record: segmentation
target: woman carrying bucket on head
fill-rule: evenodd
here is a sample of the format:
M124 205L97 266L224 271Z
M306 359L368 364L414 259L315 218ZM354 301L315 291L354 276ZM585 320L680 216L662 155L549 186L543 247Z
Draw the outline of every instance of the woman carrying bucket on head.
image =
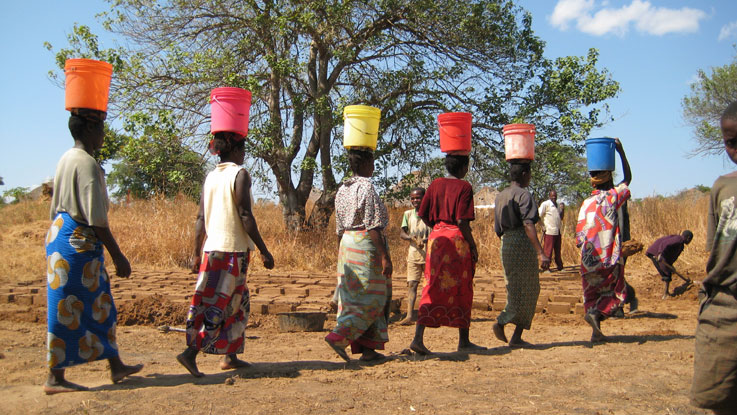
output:
M47 359L50 370L44 389L46 394L87 390L87 388L67 381L65 377L65 367L107 358L109 363L111 378L114 383L141 370L143 365L127 366L121 361L116 340L117 313L110 290L110 278L104 265L103 246L107 249L115 265L117 276L128 277L131 272L130 264L120 249L109 227L107 212L109 204L103 171L92 155L102 147L110 81L113 67L109 63L85 59L70 59L65 62L66 107L71 113L68 125L74 141L74 147L64 153L59 161L55 174L50 212L52 223L46 238L48 323L48 350Z
M361 353L360 361L376 361L385 357L375 350L383 350L388 338L388 325L389 305L392 291L391 278L393 268L384 231L388 224L388 214L371 181L374 168L373 152L376 148L380 115L380 110L369 106L354 105L344 108L345 130L344 145L347 149L352 176L344 180L337 192L335 199L335 216L339 248L337 265L338 283L335 296L338 306L335 328L325 338L328 346L347 362L351 360L345 350L349 344L353 354Z
M238 88L215 88L211 94L211 132L215 135L210 144L210 153L219 156L220 162L205 180L195 226L195 237L192 272L199 273L198 279L186 323L186 335L187 349L177 356L177 360L195 377L205 376L197 368L196 357L199 352L225 355L220 367L225 370L247 367L251 365L237 358L237 354L244 351L244 334L250 310L250 299L246 281L246 275L252 250L258 248L265 268L270 269L274 268L274 260L261 237L252 211L251 176L242 166L245 156L245 137L247 133L251 92Z
M510 347L527 347L532 345L522 339L523 330L530 330L540 290L538 260L542 269L548 269L551 259L545 255L537 237L535 226L539 219L537 205L527 188L531 179L531 163L534 159L534 143L535 127L530 124L508 124L504 128L506 160L510 163L509 174L510 186L498 194L495 201L495 216L494 225L496 234L501 238L501 256L505 279L507 298L504 310L500 313L493 327L493 333L497 339L508 343ZM504 329L505 325L510 324L516 325L512 337L508 341Z
M424 328L445 326L459 328L458 351L474 351L487 349L471 342L469 338L471 314L473 299L473 281L478 254L469 223L474 219L473 190L470 184L463 179L469 170L469 156L471 148L471 113L445 113L438 116L441 151L447 153L445 160L448 176L434 180L428 187L417 214L432 229L427 242L425 273L425 284L420 301L415 335L410 345L411 350L421 355L432 353L424 344Z
M584 319L592 328L591 342L606 341L600 327L600 322L621 309L622 305L627 299L624 277L624 259L620 254L621 247L620 228L621 207L630 197L629 185L632 177L630 167L619 139L603 138L586 140L588 167L594 189L591 196L584 201L579 212L576 230L576 244L581 250L581 269L585 314ZM614 154L615 149L620 155L624 176L623 180L618 186L613 186Z

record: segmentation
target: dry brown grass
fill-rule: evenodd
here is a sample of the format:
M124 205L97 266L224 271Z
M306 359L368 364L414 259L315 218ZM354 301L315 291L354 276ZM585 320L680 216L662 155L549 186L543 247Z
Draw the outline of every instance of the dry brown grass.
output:
M109 214L112 231L133 267L186 268L192 252L193 225L197 207L195 203L184 197L168 199L162 197L149 200L138 200L127 204L112 206ZM0 209L0 281L19 281L37 279L45 275L44 238L48 225L48 201L28 201ZM694 232L694 241L684 252L676 265L689 270L702 270L706 260L704 251L706 218L708 196L704 195L696 198L675 199L650 198L630 205L631 226L632 236L647 246L660 236L676 233L688 228ZM253 208L261 232L275 259L277 272L302 271L329 273L334 271L337 249L334 218L326 230L301 233L297 235L290 234L285 228L280 207L276 204L259 204ZM480 259L477 271L485 273L502 269L499 254L500 241L493 231L493 211L477 210L477 218L472 224L474 236L479 247ZM406 270L406 243L399 238L399 227L404 209L394 207L390 212L390 223L387 234L396 274L403 275ZM577 209L568 208L564 223L563 258L565 265L578 264L579 252L573 241ZM644 254L636 254L627 264L631 267L647 267L651 266ZM253 258L251 270L264 270L259 258Z

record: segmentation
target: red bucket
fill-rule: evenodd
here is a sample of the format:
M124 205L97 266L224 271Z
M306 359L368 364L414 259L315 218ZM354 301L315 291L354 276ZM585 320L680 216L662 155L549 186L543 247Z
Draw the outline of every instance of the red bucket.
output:
M455 152L470 152L471 148L471 133L472 117L471 113L463 112L455 112L451 113L445 113L439 114L437 118L438 122L440 139L440 147L441 151L446 153Z

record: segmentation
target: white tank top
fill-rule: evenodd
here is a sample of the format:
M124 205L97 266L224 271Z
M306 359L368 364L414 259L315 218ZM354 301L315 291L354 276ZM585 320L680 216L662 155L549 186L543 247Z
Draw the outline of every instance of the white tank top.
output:
M214 170L208 174L203 187L205 230L208 235L202 251L243 252L255 249L255 245L244 229L241 218L238 212L235 194L235 177L243 168L231 162L218 164ZM253 204L253 195L249 194L252 206Z

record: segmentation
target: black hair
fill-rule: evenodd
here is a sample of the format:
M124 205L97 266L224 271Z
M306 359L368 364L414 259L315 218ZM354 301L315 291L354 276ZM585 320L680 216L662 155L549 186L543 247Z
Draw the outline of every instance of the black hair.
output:
M364 150L352 149L348 149L348 159L351 170L354 174L357 174L359 169L364 163L373 162L373 153L369 151Z
M721 117L722 120L727 119L737 121L737 101L733 101L735 102L730 103L724 111Z
M684 230L682 233L682 237L688 240L689 241L693 239L693 233L689 230Z
M75 108L72 109L68 123L68 127L72 136L76 140L82 140L86 138L86 134L93 128L99 128L102 123L104 126L104 121L106 117L106 112L98 110L83 108Z
M212 144L212 151L220 156L221 160L229 155L229 153L235 150L241 149L245 147L245 140L243 139L235 140L236 135L228 132L216 132L214 136Z
M416 192L422 192L420 193L425 194L426 191L425 188L421 187L415 187L411 189L410 194Z
M469 155L461 155L447 154L445 158L445 166L448 172L452 175L457 177L463 169L469 165L470 159Z
M82 140L85 134L87 128L87 124L86 119L78 115L72 114L69 119L68 123L68 127L72 136L76 140Z
M525 173L529 173L531 170L530 163L510 163L509 173L509 177L510 181L518 182L518 183L522 181L522 178Z

